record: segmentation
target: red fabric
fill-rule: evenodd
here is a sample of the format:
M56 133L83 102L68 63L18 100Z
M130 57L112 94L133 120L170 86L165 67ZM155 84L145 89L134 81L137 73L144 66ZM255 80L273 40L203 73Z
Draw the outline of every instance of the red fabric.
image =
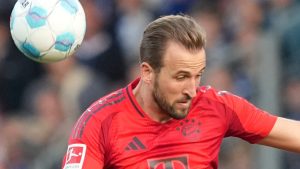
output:
M85 111L75 126L69 141L69 147L73 144L81 143L86 145L86 152L82 168L87 169L117 168L128 169L163 169L167 168L178 169L198 168L196 169L217 169L218 161L217 161L221 143L224 137L232 136L239 137L253 144L268 135L274 125L277 118L257 108L243 99L227 92L219 92L209 87L203 87L199 88L197 96L193 100L189 115L184 120L171 120L166 123L162 124L152 121L143 111L137 103L132 93L132 89L137 85L138 79L127 87L111 94L97 101ZM67 168L72 167L67 165L63 161L63 167Z

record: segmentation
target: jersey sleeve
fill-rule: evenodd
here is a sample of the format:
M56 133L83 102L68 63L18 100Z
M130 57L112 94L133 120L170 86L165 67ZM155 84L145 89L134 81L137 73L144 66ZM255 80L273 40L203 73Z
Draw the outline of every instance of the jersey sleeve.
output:
M98 119L97 119L91 114L85 112L79 119L74 127L71 135L69 139L68 148L62 163L62 169L69 169L73 168L80 169L102 169L104 165L104 146L103 141L104 143L101 124Z
M220 92L217 94L221 96L225 104L226 115L228 122L228 130L225 136L232 136L241 138L251 143L255 143L262 139L268 135L272 129L277 119L277 117L265 111L258 108L246 100L240 97L234 95L227 92Z

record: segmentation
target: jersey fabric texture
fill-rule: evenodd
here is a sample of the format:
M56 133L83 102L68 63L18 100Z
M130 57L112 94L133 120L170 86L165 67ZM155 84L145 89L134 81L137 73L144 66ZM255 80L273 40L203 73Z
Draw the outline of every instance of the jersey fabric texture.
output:
M232 136L241 138L251 143L255 143L268 135L275 123L277 117L259 109L245 100L239 97L224 91L218 91L208 86L198 87L197 96L193 99L189 114L185 119L179 120L173 119L163 124L151 120L138 104L131 90L137 85L139 78L126 87L110 94L93 103L81 116L74 127L69 142L69 146L62 164L62 169L75 168L92 169L203 169L218 169L218 155L221 143L224 137Z

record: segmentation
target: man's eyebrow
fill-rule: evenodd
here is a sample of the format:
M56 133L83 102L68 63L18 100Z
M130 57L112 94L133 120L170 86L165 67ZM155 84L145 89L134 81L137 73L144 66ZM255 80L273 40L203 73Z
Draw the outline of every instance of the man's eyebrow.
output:
M176 74L180 74L181 73L186 74L190 74L190 72L183 70L178 70L180 71L176 72ZM206 67L203 68L199 71L199 73L203 73Z
M175 74L185 73L186 74L190 74L190 72L184 70L180 70Z
M203 73L206 68L207 67L203 67L200 71L200 73Z

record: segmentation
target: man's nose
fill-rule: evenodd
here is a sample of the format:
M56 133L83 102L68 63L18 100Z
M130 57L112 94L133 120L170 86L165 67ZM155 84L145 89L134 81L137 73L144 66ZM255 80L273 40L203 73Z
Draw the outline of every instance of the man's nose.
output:
M199 82L194 79L193 79L188 82L187 83L185 88L183 92L191 98L195 97L196 95L197 88L199 84Z

